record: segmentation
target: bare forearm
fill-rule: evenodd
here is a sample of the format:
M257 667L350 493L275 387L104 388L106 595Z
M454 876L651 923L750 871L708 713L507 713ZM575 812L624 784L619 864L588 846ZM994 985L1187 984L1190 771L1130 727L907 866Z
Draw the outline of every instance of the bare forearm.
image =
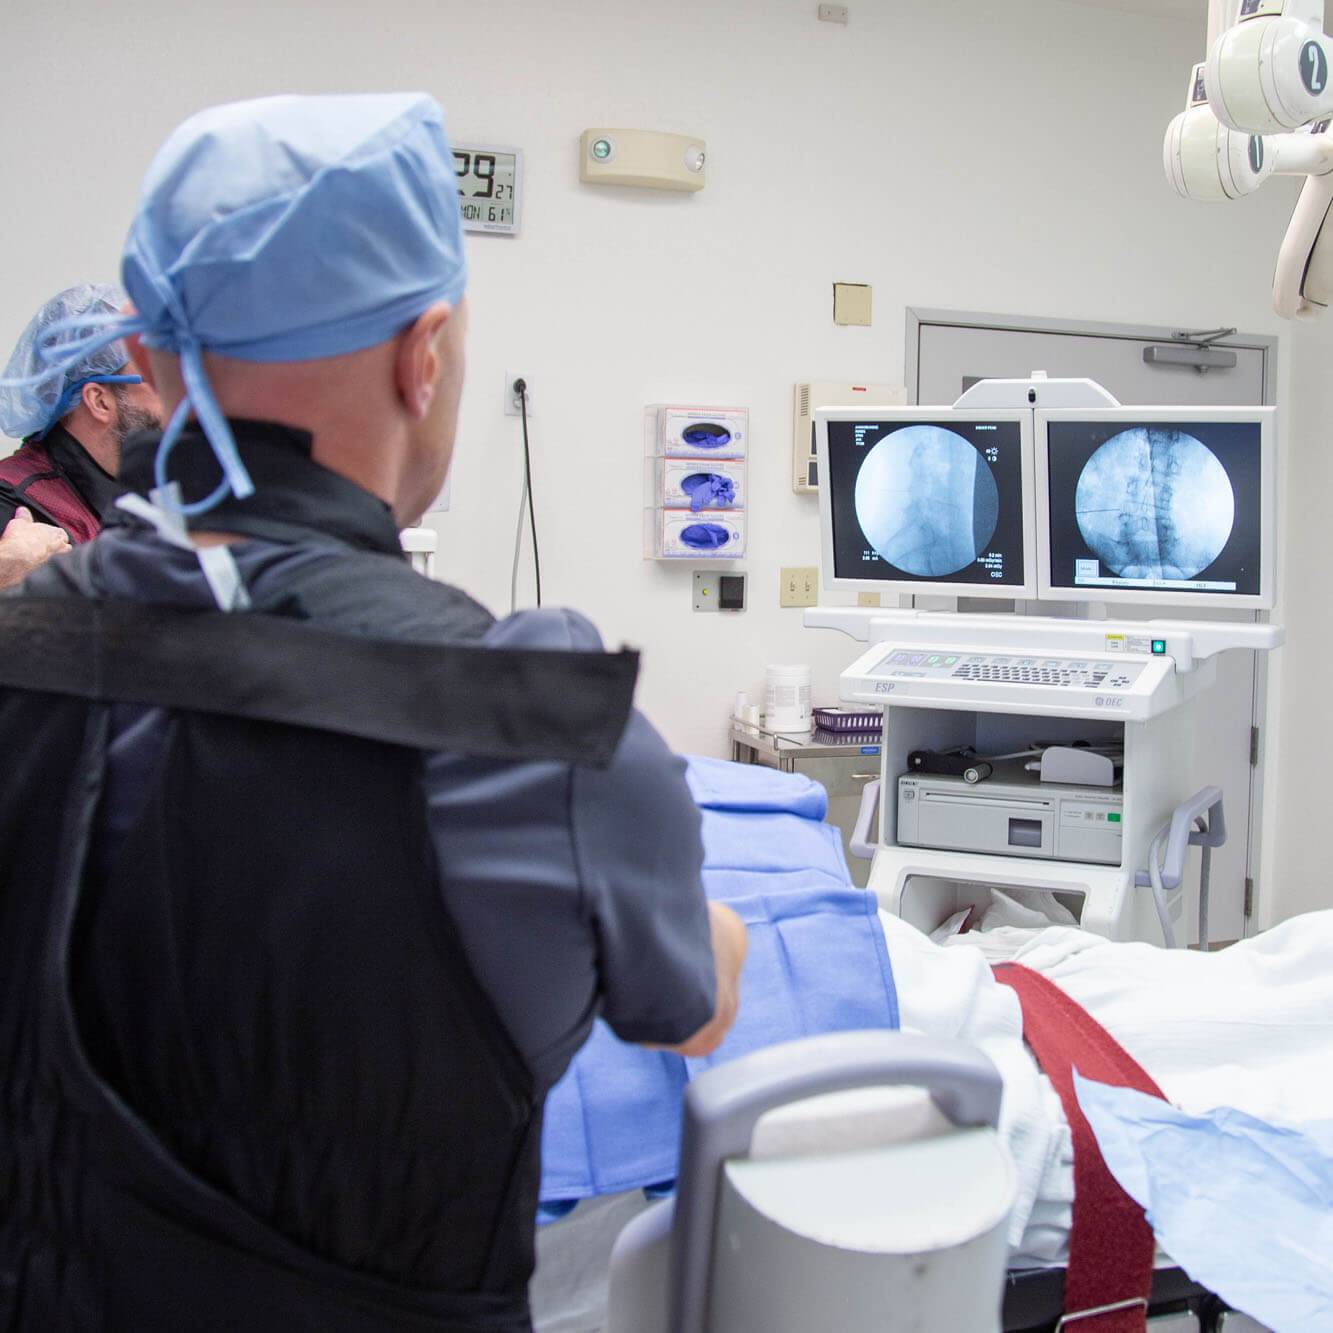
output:
M714 1012L709 1021L684 1042L669 1048L679 1054L692 1057L707 1056L719 1046L734 1022L739 1006L739 977L748 946L745 927L735 912L721 904L709 902L710 929L716 976L716 995Z
M50 556L36 555L32 553L9 552L0 543L0 590L7 589L16 585Z

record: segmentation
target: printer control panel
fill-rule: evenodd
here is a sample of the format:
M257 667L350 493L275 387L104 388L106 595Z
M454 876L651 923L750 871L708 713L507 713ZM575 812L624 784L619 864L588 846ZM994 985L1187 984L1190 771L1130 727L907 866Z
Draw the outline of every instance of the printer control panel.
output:
M1103 659L999 654L964 653L957 650L919 648L899 648L889 653L882 659L874 673L902 680L951 679L959 681L1112 691L1130 689L1143 670L1144 663L1132 661L1115 662Z

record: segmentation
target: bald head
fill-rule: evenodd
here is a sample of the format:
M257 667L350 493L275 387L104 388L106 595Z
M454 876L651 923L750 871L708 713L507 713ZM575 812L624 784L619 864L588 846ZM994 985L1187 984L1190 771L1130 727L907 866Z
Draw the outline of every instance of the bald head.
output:
M216 400L225 416L271 421L311 433L313 460L370 491L388 504L399 528L416 521L440 491L452 456L463 377L466 298L455 307L437 301L394 337L373 346L336 356L295 361L260 362L205 352L202 360ZM130 348L135 367L159 393L164 415L169 416L187 393L178 356L134 342Z

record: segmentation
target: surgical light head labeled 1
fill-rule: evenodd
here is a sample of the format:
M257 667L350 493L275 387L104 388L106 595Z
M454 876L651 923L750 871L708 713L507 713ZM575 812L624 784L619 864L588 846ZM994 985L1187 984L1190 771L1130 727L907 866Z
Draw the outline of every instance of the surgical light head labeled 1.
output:
M1244 133L1220 124L1207 99L1205 67L1202 62L1194 67L1187 96L1187 107L1170 122L1164 138L1163 159L1167 178L1181 196L1199 201L1214 202L1242 197L1255 191L1273 171L1274 159L1263 136Z
M1197 201L1218 202L1243 197L1257 190L1271 175L1322 175L1333 169L1333 140L1318 126L1295 133L1257 135L1234 130L1216 120L1206 92L1206 66L1201 63L1192 72L1186 109L1171 121L1164 137L1163 158L1166 177L1181 196Z
M1287 132L1333 113L1333 90L1330 86L1330 44L1323 31L1324 0L1241 0L1239 21L1221 33L1209 51L1206 79L1210 103L1219 121L1230 129L1257 134Z

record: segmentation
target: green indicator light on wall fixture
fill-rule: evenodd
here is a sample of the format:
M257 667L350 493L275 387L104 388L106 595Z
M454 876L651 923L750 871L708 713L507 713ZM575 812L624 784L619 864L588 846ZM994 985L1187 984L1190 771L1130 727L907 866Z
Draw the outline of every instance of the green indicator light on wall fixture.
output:
M591 146L591 152L593 156L599 160L604 161L610 158L612 151L612 146L609 140L603 138L595 141Z

